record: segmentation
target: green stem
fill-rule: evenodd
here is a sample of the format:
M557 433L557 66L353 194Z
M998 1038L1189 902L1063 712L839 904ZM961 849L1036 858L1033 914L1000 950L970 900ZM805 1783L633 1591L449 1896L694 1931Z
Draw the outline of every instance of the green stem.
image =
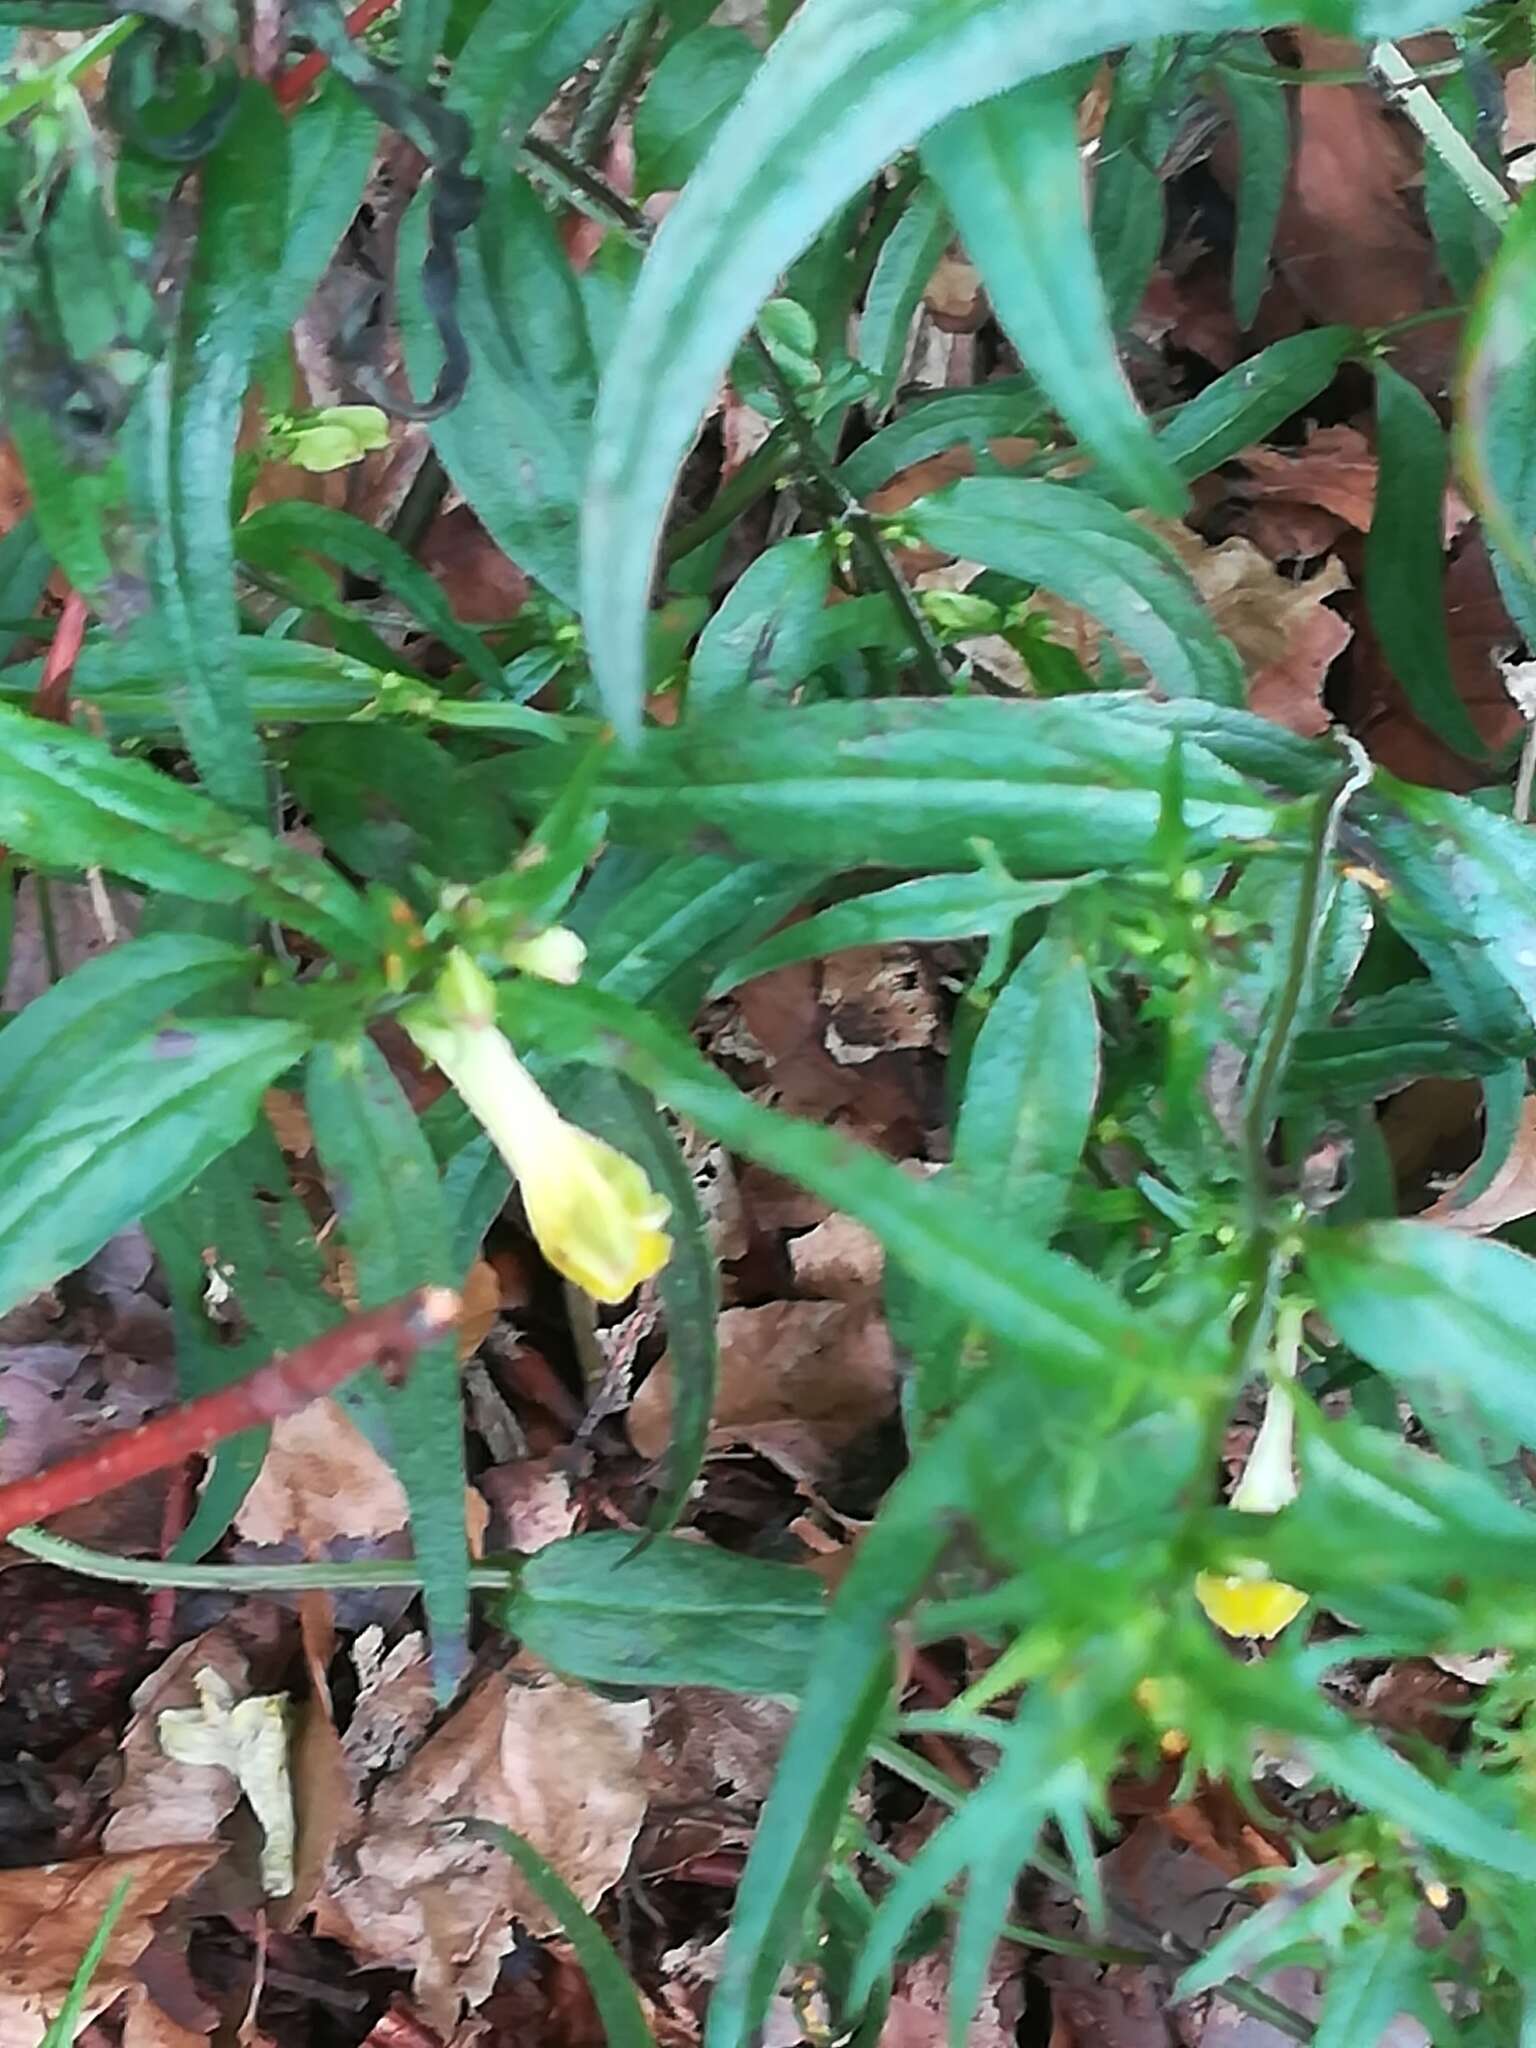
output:
M1289 1059L1296 1023L1310 978L1326 910L1323 880L1346 805L1371 776L1371 763L1354 741L1345 741L1351 752L1350 765L1332 792L1316 798L1316 818L1305 863L1286 969L1256 1068L1250 1076L1243 1122L1243 1145L1249 1201L1255 1228L1262 1228L1269 1195L1267 1153L1280 1085Z
M581 162L590 162L601 153L625 98L641 72L660 17L660 7L653 5L640 8L620 27L603 59L586 104L571 133L570 151Z
M1393 41L1381 40L1370 51L1370 70L1385 88L1388 97L1414 122L1427 146L1433 150L1473 203L1494 225L1502 229L1512 209L1508 194L1420 79L1420 75Z
M374 1589L399 1586L418 1587L424 1583L422 1566L414 1559L302 1564L218 1565L180 1564L120 1557L90 1549L29 1525L12 1530L5 1541L35 1560L94 1579L154 1588L251 1593L323 1589ZM505 1592L511 1587L514 1572L507 1566L476 1565L470 1568L469 1584L478 1591Z

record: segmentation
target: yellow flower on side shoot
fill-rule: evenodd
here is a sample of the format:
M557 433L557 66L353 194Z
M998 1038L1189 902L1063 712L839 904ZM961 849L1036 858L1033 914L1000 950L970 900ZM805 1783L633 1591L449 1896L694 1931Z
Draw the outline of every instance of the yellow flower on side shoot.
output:
M652 1189L642 1169L623 1153L563 1118L522 1064L496 1023L494 986L465 952L454 952L432 996L407 1007L400 1019L416 1044L443 1071L492 1140L518 1182L530 1226L550 1265L599 1301L619 1302L666 1263L672 1244L664 1229L670 1205Z
M1294 1467L1294 1413L1287 1381L1295 1376L1299 1357L1304 1311L1299 1304L1287 1303L1279 1311L1276 1354L1279 1382L1270 1386L1261 1425L1241 1479L1228 1504L1232 1512L1254 1514L1275 1514L1295 1498L1298 1490ZM1227 1635L1245 1639L1271 1640L1293 1621L1309 1603L1307 1593L1271 1576L1262 1562L1241 1559L1231 1573L1199 1572L1195 1581L1195 1596L1207 1616Z

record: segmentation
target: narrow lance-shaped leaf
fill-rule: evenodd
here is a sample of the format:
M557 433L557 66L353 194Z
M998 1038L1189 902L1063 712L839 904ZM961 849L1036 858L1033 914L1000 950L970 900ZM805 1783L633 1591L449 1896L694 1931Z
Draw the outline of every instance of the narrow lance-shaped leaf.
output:
M1184 489L1162 455L1121 368L1088 223L1077 128L1077 78L1061 74L1031 82L950 116L924 142L923 155L987 287L994 309L1025 363L1065 422L1119 483L1139 501L1172 516L1183 509Z
M1242 329L1251 329L1268 281L1269 260L1287 182L1291 148L1290 115L1285 87L1261 37L1254 36L1240 45L1244 65L1274 74L1272 78L1256 76L1235 64L1218 66L1214 75L1221 94L1231 109L1237 133L1239 158L1236 231L1232 259L1233 310Z
M726 720L685 720L673 730L649 732L637 747L606 762L598 793L614 839L691 848L706 829L739 854L820 867L974 868L977 840L989 841L999 857L1026 877L1052 878L1146 860L1156 842L1170 733L1159 719L1140 718L1122 701L1087 697L1050 703L990 699L832 702L798 708L791 718L774 711L738 711ZM1187 738L1183 743L1187 818L1193 828L1244 840L1275 829L1276 809L1269 796ZM486 774L520 811L538 810L557 786L551 750L529 750L491 764Z
M1365 592L1373 630L1416 715L1452 748L1474 760L1487 752L1455 683L1445 611L1443 529L1448 453L1441 425L1429 401L1388 363L1374 363L1379 470L1373 515L1365 555Z
M1219 635L1192 582L1168 549L1123 512L1084 491L1048 482L1001 477L966 479L909 507L901 519L931 546L1040 585L1093 614L1145 661L1158 685L1172 696L1198 696L1235 707L1243 702L1242 669L1233 647Z
M583 516L583 613L598 683L610 712L626 736L637 730L645 682L644 621L659 531L678 467L738 342L782 273L825 223L879 168L956 110L1086 57L1156 34L1268 27L1271 19L1246 0L1199 6L1187 0L1109 0L1093 10L1063 7L1054 0L963 0L938 8L929 0L807 0L778 40L653 244L604 379ZM1400 34L1435 18L1421 0L1369 0L1329 17L1333 28L1365 35Z
M462 401L431 425L433 444L450 476L502 550L557 597L574 605L577 594L577 519L597 377L581 296L550 217L524 178L504 174L493 180L477 222L457 244L461 273L457 310L473 365ZM400 317L408 367L416 388L430 388L442 351L424 294L422 272L429 193L422 193L403 225L400 267Z
M259 814L265 793L261 753L232 646L238 635L230 519L235 437L255 342L253 305L277 273L285 226L289 135L268 89L253 82L243 87L237 115L220 145L202 165L200 229L169 355L152 373L141 404L131 467L147 536L150 576L172 675L172 699L188 750L209 793L238 810Z
M1528 640L1536 640L1536 193L1527 193L1511 219L1466 326L1454 442L1459 474L1493 541L1493 563L1505 601Z
M899 943L926 943L1006 932L1024 913L1053 904L1074 884L1067 882L1014 883L1006 874L985 873L923 877L843 901L791 925L744 953L731 958L710 989L713 996L784 965L858 947Z
M369 959L377 949L370 911L356 891L320 859L279 842L263 828L227 811L141 760L119 757L93 736L0 706L0 840L28 860L71 870L95 865L156 889L210 903L232 903L311 932L343 957Z
M654 2048L653 2038L627 1971L599 1926L550 1863L527 1841L500 1823L472 1821L467 1832L500 1848L514 1863L525 1883L558 1921L585 1976L602 2026L607 2048Z
M997 1374L978 1384L967 1404L898 1481L856 1553L823 1625L819 1651L738 1889L725 1961L707 2017L706 2048L740 2048L755 2036L864 1763L867 1748L893 1702L893 1630L942 1555L954 1519L971 1511L975 1466L983 1460L1005 1484L1007 1465L1018 1456L1017 1388Z
M1536 1262L1511 1247L1459 1231L1415 1222L1393 1222L1315 1233L1307 1249L1307 1270L1323 1313L1347 1345L1433 1415L1446 1402L1469 1405L1521 1443L1536 1435L1536 1367L1530 1335L1536 1320Z
M615 1074L566 1068L543 1076L560 1111L632 1159L671 1208L667 1226L672 1252L655 1280L666 1318L667 1353L671 1378L671 1431L663 1484L647 1524L652 1534L662 1534L678 1522L703 1463L712 1415L719 1362L717 1328L720 1300L718 1268L694 1184L677 1142L654 1106L641 1091Z
M953 231L945 206L935 186L926 180L917 187L904 213L882 248L869 284L859 324L858 359L875 378L875 415L887 410L896 392L909 339L912 317Z
M701 1685L765 1696L796 1697L812 1671L825 1609L825 1590L815 1573L666 1535L640 1548L628 1532L599 1531L557 1541L538 1552L521 1568L499 1616L501 1624L549 1667L588 1684L632 1686Z
M306 1034L292 1023L224 1019L171 1025L103 1052L77 1086L27 1123L0 1153L0 1314L89 1259L111 1235L173 1197L252 1125L265 1088L306 1050Z
M463 1276L453 1272L446 1210L427 1141L388 1065L370 1039L320 1046L310 1061L306 1096L318 1152L331 1188L344 1240L354 1260L359 1303L365 1308L378 1306L421 1284L457 1284ZM404 1386L391 1388L373 1371L354 1384L364 1417L381 1433L410 1501L413 1537L432 1634L434 1676L439 1695L449 1697L463 1671L469 1608L463 1432L454 1344L448 1341L421 1355Z

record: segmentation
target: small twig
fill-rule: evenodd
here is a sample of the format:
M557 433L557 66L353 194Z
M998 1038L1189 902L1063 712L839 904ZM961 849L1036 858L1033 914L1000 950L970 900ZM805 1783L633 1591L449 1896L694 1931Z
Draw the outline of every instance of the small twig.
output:
M0 1486L0 1536L57 1514L207 1450L237 1432L297 1412L373 1362L403 1371L415 1354L453 1328L460 1297L451 1289L428 1286L384 1307L356 1317L292 1352L278 1356L236 1383L197 1399L41 1473Z
M1419 130L1426 145L1432 149L1472 202L1494 225L1503 228L1513 207L1508 194L1439 104L1395 42L1382 39L1371 48L1369 65L1393 104L1398 105Z
M291 111L301 103L326 69L330 60L322 51L311 51L279 79L273 87L274 98L283 111ZM349 37L357 38L396 5L398 0L362 0L346 17L345 28Z
M62 724L68 722L70 681L83 641L89 614L85 600L72 588L66 598L45 658L42 674L33 706L34 716Z
M927 622L880 535L876 521L839 481L834 463L820 445L814 425L756 327L747 340L760 371L779 404L785 428L825 516L846 528L867 582L887 598L899 616L928 689L939 695L949 694L954 681ZM542 138L530 137L523 145L523 156L553 173L613 225L644 246L655 232L651 221L588 166Z

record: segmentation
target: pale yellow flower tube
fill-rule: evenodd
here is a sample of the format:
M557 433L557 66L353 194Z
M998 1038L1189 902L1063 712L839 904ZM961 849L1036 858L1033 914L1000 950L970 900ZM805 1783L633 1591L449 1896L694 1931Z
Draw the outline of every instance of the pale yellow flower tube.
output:
M1228 1504L1234 1513L1275 1514L1295 1499L1298 1491L1294 1465L1294 1410L1287 1382L1296 1375L1305 1312L1295 1303L1286 1303L1279 1312L1276 1346L1277 1382L1270 1386L1262 1422L1243 1474ZM1308 1594L1272 1576L1258 1561L1241 1560L1236 1571L1225 1574L1206 1571L1196 1575L1195 1595L1204 1612L1224 1633L1239 1638L1268 1640L1279 1634L1308 1604Z
M408 1007L400 1019L415 1043L443 1071L492 1140L518 1182L530 1226L550 1265L598 1300L618 1303L666 1263L672 1244L664 1229L670 1205L652 1189L642 1169L623 1153L563 1118L528 1072L495 1022L494 986L465 952L454 952L432 996Z

